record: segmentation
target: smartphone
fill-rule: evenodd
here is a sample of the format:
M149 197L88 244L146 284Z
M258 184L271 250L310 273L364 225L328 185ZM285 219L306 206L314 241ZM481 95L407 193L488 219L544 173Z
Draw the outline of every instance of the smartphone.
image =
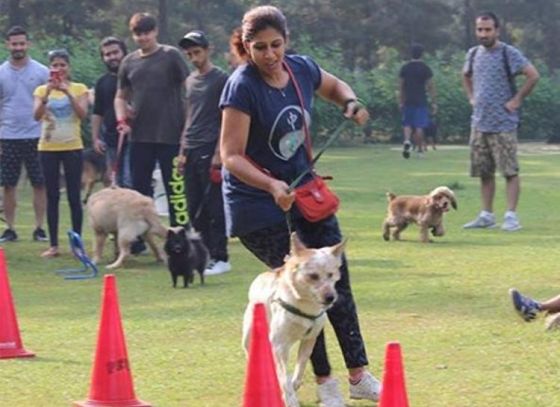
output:
M50 80L53 82L60 82L60 76L59 71L54 70L50 70L49 74L50 76Z

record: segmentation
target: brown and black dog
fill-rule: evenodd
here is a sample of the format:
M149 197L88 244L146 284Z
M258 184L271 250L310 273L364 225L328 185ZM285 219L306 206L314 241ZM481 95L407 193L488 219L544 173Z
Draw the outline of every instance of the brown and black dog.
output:
M452 190L445 186L441 186L431 191L428 195L418 196L397 196L389 191L387 195L389 203L388 204L387 216L383 224L383 239L389 242L391 233L391 228L395 228L392 233L393 240L400 240L400 233L411 223L415 223L419 225L420 229L420 238L422 242L430 242L428 235L428 230L431 229L433 236L443 236L445 232L443 225L443 214L448 211L452 207L457 210L457 203L456 198Z

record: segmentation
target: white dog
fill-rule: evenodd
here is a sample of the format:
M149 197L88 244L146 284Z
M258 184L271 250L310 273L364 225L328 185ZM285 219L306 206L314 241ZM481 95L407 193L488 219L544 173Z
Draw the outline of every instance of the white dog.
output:
M306 363L312 352L317 337L323 328L327 317L325 312L337 299L335 284L340 278L340 268L345 241L333 246L316 249L308 249L300 241L294 232L291 237L291 249L284 266L279 269L260 274L252 283L249 292L249 303L245 311L243 327L243 346L248 351L254 304L263 303L266 307L269 324L271 345L274 352L278 377L283 393L284 401L288 407L299 407L296 391L301 384ZM300 342L293 381L289 377L288 370L289 351L298 340Z

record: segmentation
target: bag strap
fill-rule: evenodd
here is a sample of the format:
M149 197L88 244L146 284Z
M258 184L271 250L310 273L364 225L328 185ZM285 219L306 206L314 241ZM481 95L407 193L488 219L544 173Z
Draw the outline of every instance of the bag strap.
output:
M306 110L303 102L303 98L300 86L287 62L283 59L282 65L288 73L289 77L292 82L294 86L301 110L305 139L304 141L309 160L310 160L310 165L313 166L313 157L311 139L309 132L309 129L306 122L305 115Z

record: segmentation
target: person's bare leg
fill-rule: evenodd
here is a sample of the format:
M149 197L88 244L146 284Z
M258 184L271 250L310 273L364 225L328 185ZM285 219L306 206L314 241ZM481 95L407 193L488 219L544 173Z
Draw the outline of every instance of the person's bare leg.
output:
M46 209L46 190L44 186L33 187L33 204L35 216L35 226L38 228L42 228L44 220Z
M408 140L409 143L411 140L412 132L412 128L409 126L405 126L403 129L404 139L405 144Z
M482 209L488 212L493 213L493 203L495 192L495 177L490 177L488 178L481 178L481 199Z
M3 198L4 204L4 215L6 222L8 228L14 230L16 208L17 204L16 202L17 196L17 191L16 187L6 186L4 188L4 194Z
M520 194L520 181L519 176L515 175L516 176L506 177L506 187L507 203L507 207L509 211L515 212L517 207Z
M540 303L540 306L542 311L546 311L550 313L555 313L560 312L560 295L557 296L552 298L544 302Z

